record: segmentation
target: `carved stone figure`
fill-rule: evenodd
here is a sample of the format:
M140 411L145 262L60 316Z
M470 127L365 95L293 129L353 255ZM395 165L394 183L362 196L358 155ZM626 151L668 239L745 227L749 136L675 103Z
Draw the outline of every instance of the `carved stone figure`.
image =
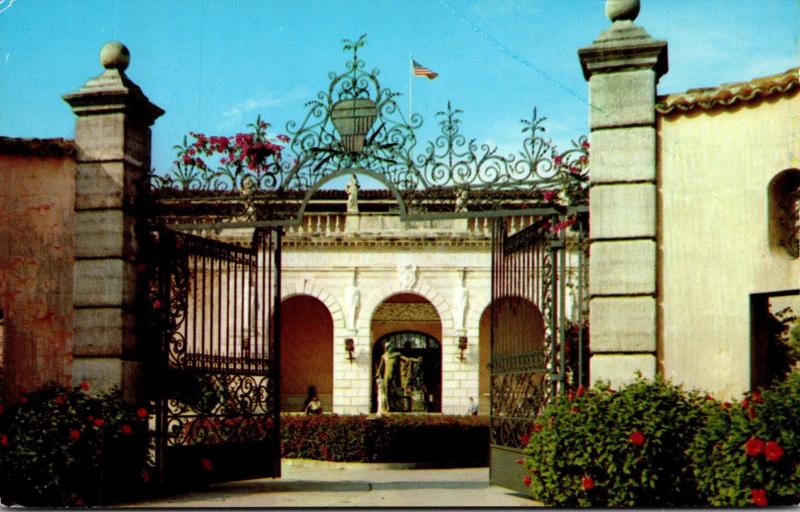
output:
M455 324L456 322L455 328L463 328L465 323L465 315L468 305L468 290L465 284L466 271L462 271L461 281L460 286L456 287L454 291L454 296L453 305Z
M345 190L347 194L347 213L359 213L358 204L358 198L359 186L358 181L355 175L352 175L349 181L346 186Z
M357 270L354 269L351 284L346 287L345 292L346 301L348 310L347 311L350 328L355 329L356 327L356 321L360 304L360 292L357 283Z
M406 290L411 290L416 283L417 275L417 267L413 264L398 265L398 284L401 289Z
M465 188L461 188L457 193L455 204L455 212L465 212L468 210L467 206L468 194L468 190Z

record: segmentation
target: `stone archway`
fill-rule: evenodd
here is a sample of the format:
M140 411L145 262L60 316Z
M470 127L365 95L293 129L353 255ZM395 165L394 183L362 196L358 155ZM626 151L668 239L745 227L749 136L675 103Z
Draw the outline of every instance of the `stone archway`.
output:
M370 335L372 352L370 376L371 387L370 412L378 412L378 387L376 383L377 372L381 358L390 345L404 357L402 364L409 366L408 371L415 375L405 375L411 380L403 383L404 388L396 391L395 396L398 400L389 400L393 407L390 412L442 412L442 323L440 314L431 302L421 295L410 293L399 293L386 298L374 311L370 323Z
M305 397L309 387L314 386L325 410L331 411L333 403L333 355L334 321L328 307L318 298L308 295L294 295L281 301L281 330L282 350L280 366L281 390L281 412L298 412L303 410Z

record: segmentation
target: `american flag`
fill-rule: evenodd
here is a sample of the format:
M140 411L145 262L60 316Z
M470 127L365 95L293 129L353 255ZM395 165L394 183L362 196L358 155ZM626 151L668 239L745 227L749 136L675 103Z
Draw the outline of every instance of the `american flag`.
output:
M424 76L431 80L435 79L439 74L422 65L416 61L412 59L413 73L414 76Z

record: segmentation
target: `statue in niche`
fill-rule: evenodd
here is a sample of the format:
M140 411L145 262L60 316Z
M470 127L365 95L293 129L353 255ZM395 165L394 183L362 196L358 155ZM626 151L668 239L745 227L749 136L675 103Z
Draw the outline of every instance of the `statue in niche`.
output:
M349 322L350 328L355 329L357 316L360 303L360 292L357 283L357 270L354 268L351 284L346 287L345 293L348 310Z
M347 213L359 213L358 204L358 198L359 186L358 181L355 174L353 174L350 179L346 186L345 190L347 194Z
M466 270L463 270L461 276L461 281L460 286L455 289L454 294L454 315L456 323L456 328L463 328L465 323L465 315L468 305L468 290L465 283L466 277Z
M401 354L393 344L389 344L379 363L376 373L376 379L378 390L378 415L387 412L406 412L412 410L412 398L416 395L423 396L419 392L423 379L421 363L423 358L417 357L408 357ZM424 406L424 401L420 401Z

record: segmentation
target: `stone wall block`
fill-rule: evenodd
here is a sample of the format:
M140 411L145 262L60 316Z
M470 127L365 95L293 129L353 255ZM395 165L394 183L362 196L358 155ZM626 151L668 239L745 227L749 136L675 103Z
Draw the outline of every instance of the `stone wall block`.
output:
M100 209L109 209L135 206L137 193L145 176L143 170L133 165L119 161L118 162L82 163L78 166L76 176L76 193L75 210Z
M74 311L74 353L75 357L98 356L117 357L128 354L133 354L136 348L135 329L135 318L133 314L120 308L79 308Z
M75 265L74 280L74 303L76 307L95 306L130 306L134 304L135 298L135 271L132 263L119 259L100 259L98 260L78 260Z
M593 354L590 360L590 374L593 384L598 380L608 381L612 387L616 389L635 380L639 371L644 378L653 379L656 375L656 357L652 354Z
M650 127L630 127L622 128L598 130L591 133L591 180L594 185L608 182L656 180L656 130Z
M113 257L127 259L133 259L136 252L135 220L133 216L116 208L115 210L100 210L78 211L75 218L75 257L84 258Z
M595 74L590 79L590 129L609 128L634 125L655 125L655 93L656 75L653 70L646 69L619 73Z
M654 352L656 348L656 299L649 297L624 297L620 298L595 298L590 301L591 347L594 354L605 352Z
M77 118L75 126L75 135L78 162L98 160L122 160L125 155L125 133L126 129L125 116L123 112L100 115L82 116Z
M656 184L644 184L622 184L593 186L591 190L590 219L590 231L592 239L647 237L656 237Z
M633 241L604 241L592 243L590 249L590 292L591 296L606 295L654 294L656 290L656 245L654 241L646 240L637 240Z

